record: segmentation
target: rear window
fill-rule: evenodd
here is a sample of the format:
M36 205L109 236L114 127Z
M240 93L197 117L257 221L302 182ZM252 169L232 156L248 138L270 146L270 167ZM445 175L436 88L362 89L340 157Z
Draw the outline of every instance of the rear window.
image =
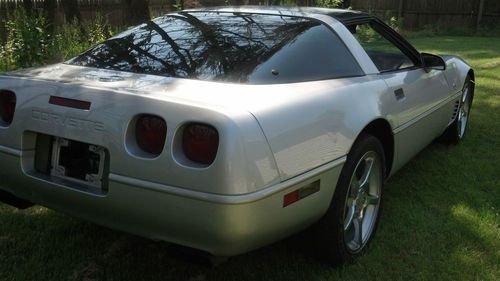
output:
M255 14L204 12L182 12L157 18L120 34L98 45L68 62L68 64L173 77L255 84L285 83L326 79L363 75L361 69L345 46L334 32L318 21L306 18Z

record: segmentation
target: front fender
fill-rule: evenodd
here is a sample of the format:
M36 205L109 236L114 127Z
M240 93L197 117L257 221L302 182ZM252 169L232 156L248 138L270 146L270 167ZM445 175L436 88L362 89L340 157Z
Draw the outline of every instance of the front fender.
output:
M452 89L456 92L460 91L465 82L465 80L469 72L472 68L466 61L461 58L457 56L451 55L444 55L440 56L445 60L446 66L446 70L443 72L449 84L451 89Z

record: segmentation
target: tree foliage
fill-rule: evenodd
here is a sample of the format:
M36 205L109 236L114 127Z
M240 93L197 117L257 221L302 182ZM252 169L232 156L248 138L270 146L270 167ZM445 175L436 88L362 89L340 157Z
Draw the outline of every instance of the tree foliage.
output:
M316 4L318 7L333 8L345 8L349 7L349 2L351 1L339 0L316 0Z

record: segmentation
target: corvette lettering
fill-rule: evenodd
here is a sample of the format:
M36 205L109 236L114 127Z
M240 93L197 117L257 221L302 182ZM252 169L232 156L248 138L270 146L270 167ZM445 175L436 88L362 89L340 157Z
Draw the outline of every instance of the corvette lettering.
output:
M106 129L103 123L74 117L65 116L54 113L46 112L38 110L32 110L32 119L65 127L70 128L86 130L103 131Z

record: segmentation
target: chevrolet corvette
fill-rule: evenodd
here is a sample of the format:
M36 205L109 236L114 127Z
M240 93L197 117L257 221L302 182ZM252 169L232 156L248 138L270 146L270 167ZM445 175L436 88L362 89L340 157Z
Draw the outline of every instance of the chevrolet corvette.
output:
M111 228L200 250L221 257L234 256L263 246L315 225L317 238L326 257L333 262L349 261L362 254L373 237L379 219L385 181L427 145L439 137L454 145L465 137L474 93L474 70L457 56L421 53L398 33L376 17L358 11L315 8L252 7L219 7L179 11L162 16L125 31L63 63L0 74L0 200L21 209L37 204Z

